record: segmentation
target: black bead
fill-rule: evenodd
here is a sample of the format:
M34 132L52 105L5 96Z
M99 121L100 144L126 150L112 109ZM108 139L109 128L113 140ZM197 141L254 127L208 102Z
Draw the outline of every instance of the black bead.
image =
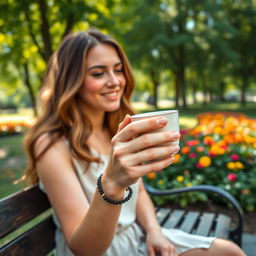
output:
M127 189L129 192L126 198L125 198L121 200L113 200L106 196L102 187L101 180L102 174L98 177L97 182L97 187L100 194L105 201L111 204L118 205L118 204L122 204L128 201L131 197L133 193L133 191L131 187L128 187Z

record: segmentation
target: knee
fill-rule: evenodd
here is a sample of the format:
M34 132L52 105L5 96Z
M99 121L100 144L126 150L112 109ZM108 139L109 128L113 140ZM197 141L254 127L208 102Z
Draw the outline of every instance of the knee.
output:
M213 244L213 247L215 247L219 253L218 255L229 256L245 256L245 254L241 249L241 248L234 243L229 241L220 239L216 239Z

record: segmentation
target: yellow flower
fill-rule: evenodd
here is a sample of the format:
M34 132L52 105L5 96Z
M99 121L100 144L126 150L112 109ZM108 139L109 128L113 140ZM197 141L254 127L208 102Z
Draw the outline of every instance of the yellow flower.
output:
M186 187L191 187L192 185L192 183L188 183L190 182L186 183Z
M232 170L236 169L236 165L235 162L228 162L227 164L227 168Z
M159 186L160 185L164 184L164 180L160 179L158 182Z
M200 156L199 163L202 167L206 167L210 166L211 162L211 158L207 156L202 156L201 158Z
M184 181L184 177L182 176L177 176L176 179L178 182L183 182Z
M236 161L238 162L235 162L235 165L237 169L243 169L244 167L243 163L239 162L241 161Z

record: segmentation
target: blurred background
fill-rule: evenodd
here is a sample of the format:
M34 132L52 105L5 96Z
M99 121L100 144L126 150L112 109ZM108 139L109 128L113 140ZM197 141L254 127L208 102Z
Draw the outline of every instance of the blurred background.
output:
M187 166L183 168L182 157L187 154L190 160L195 158L199 161L203 153L211 156L212 166L203 165L198 167L205 168L210 172L216 159L215 168L223 168L223 172L216 184L228 190L238 197L246 211L254 212L256 208L256 173L255 166L256 144L255 140L256 134L255 120L256 114L256 0L97 0L6 0L0 2L0 198L18 190L23 187L25 160L22 143L26 129L32 125L37 115L36 98L48 60L60 42L69 32L82 31L94 26L110 34L120 42L127 54L133 68L136 80L136 89L133 95L132 104L137 112L161 109L178 109L180 113L180 122L182 130L205 131L210 125L209 113L219 113L216 118L218 122L217 129L208 131L215 133L215 139L220 140L223 136L220 131L225 125L226 114L220 118L220 114L229 112L234 119L228 132L237 128L242 138L247 136L245 141L233 139L231 143L242 146L227 152L218 151L214 156L204 139L198 142L203 149L210 152L198 151L193 157L184 151L179 162L179 168L175 182L168 184L177 187L211 182L211 178L195 176L191 174L194 167ZM151 175L147 180L160 187L169 187L164 177ZM206 126L200 127L204 111L208 114ZM226 165L230 162L240 162L239 168L235 165ZM191 198L185 198L182 205L186 205ZM232 152L240 157L228 158ZM190 142L190 147L198 145ZM242 169L238 175L237 169ZM221 158L212 158L217 155Z

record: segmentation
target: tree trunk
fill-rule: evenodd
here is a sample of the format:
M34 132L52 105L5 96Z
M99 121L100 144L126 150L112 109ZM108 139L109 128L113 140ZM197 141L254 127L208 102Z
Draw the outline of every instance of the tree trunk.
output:
M158 109L158 93L159 79L159 75L156 71L152 69L151 71L150 69L151 82L152 80L153 86L153 104L155 109Z
M179 81L179 77L176 73L175 76L175 107L178 108L179 106L180 92L180 90L179 83L180 85Z
M202 80L203 95L204 96L203 101L204 106L207 102L207 88L204 77Z
M193 104L196 104L197 102L196 94L197 92L197 87L195 82L192 82L192 94Z
M241 105L244 106L246 105L246 92L248 87L249 77L246 71L243 71L242 74L242 79L241 94Z
M181 91L182 107L182 108L186 110L187 109L188 109L187 105L186 96L186 92L185 75L185 65L181 65L179 68L178 75L178 79L179 85L178 85Z
M44 46L44 54L46 58L47 62L53 53L52 48L50 32L50 28L47 16L47 4L45 0L38 0L40 14L41 16L41 31L42 39Z
M37 115L36 100L35 97L31 84L29 70L28 63L24 63L23 65L24 73L24 83L28 90L31 101L32 106L34 114L34 116L38 116Z
M226 86L225 82L221 81L219 84L219 92L220 94L219 99L222 103L225 99L224 100L225 86Z
M64 32L62 38L63 38L72 31L72 29L75 23L75 13L72 11L71 11L66 21L66 24ZM73 2L72 0L67 0L70 6L70 8L72 8Z

